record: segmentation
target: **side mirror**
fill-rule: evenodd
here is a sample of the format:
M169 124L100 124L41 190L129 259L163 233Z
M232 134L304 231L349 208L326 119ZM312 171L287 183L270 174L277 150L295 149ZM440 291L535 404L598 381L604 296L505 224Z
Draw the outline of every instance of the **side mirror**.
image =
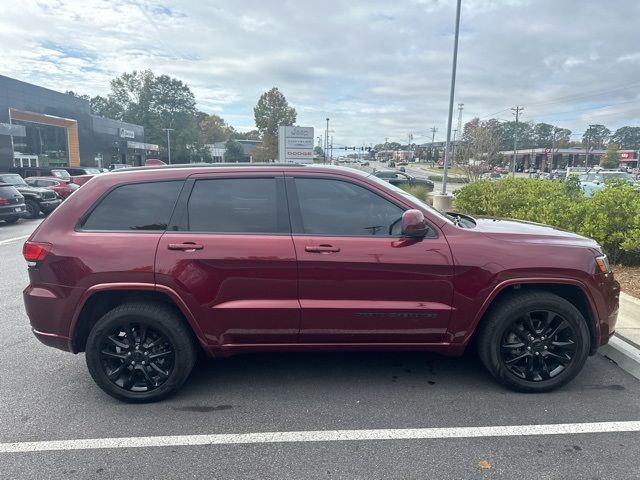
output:
M420 210L415 209L411 209L404 212L402 216L402 234L405 236L415 238L422 238L427 235L429 228L425 222L424 215Z

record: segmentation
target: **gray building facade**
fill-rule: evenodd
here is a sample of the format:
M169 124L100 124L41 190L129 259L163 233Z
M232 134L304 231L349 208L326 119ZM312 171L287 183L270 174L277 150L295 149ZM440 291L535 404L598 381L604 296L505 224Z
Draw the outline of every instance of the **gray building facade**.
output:
M95 166L105 167L112 163L128 163L134 165L142 165L148 156L157 157L158 146L144 143L144 130L142 126L92 115L89 101L0 75L0 171L16 166Z

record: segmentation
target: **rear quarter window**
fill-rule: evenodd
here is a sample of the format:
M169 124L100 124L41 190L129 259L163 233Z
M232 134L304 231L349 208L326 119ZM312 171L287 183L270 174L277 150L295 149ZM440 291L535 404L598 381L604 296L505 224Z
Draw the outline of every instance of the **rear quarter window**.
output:
M166 229L179 194L184 181L166 181L164 182L151 182L125 185L117 187L108 193L89 214L82 224L82 230L119 231L162 231Z

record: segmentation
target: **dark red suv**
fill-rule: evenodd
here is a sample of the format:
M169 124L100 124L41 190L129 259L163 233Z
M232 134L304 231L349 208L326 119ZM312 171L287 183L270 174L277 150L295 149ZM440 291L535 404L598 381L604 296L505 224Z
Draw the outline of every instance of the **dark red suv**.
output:
M24 301L35 335L45 344L75 353L85 351L89 371L102 390L119 399L142 402L160 399L179 388L191 372L199 349L212 356L258 351L361 349L427 350L458 356L474 340L483 364L504 385L523 392L547 391L569 382L582 368L587 358L612 336L617 316L619 287L599 246L589 239L544 225L440 213L409 194L372 175L345 167L270 165L141 168L95 177L42 222L25 244L23 254L29 265L30 284L24 292Z

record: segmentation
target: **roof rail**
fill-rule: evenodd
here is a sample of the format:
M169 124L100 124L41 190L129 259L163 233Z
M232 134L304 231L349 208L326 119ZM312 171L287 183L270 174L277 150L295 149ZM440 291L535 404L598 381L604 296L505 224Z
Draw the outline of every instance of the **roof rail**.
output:
M157 165L141 166L122 168L113 171L115 172L134 171L156 169L192 168L229 167L289 167L304 166L307 164L293 163L254 162L216 163L209 163L203 162L201 163L178 164L162 165Z

